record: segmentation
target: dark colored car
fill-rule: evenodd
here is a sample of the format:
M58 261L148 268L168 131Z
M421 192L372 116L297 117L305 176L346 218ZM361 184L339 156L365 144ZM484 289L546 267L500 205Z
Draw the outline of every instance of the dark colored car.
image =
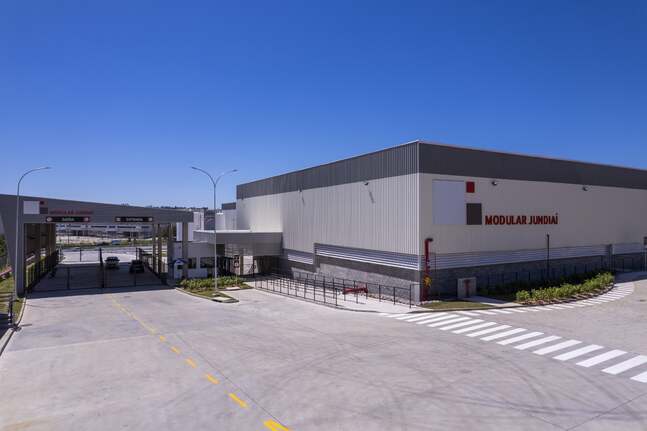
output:
M105 265L106 269L118 269L119 265L119 258L115 256L110 256L105 259Z
M145 270L143 262L140 260L132 260L130 264L129 271L131 273L143 273Z

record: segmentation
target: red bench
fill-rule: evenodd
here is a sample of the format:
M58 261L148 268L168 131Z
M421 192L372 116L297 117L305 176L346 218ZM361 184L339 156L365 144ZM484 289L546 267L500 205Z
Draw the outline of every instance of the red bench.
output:
M344 296L345 295L349 293L363 293L368 294L368 289L365 285L361 284L353 287L344 287L343 292Z

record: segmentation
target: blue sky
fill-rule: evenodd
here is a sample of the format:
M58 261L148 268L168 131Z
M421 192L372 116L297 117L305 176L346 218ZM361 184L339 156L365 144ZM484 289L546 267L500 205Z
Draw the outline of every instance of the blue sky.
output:
M188 168L194 164L216 173L236 166L240 172L221 182L219 201L234 200L236 184L383 148L420 138L453 144L647 168L647 3L643 1L590 1L256 2L68 1L3 2L0 9L0 193L14 193L17 177L28 168L48 163L56 169L28 177L22 190L29 194L130 204L210 205L209 181Z

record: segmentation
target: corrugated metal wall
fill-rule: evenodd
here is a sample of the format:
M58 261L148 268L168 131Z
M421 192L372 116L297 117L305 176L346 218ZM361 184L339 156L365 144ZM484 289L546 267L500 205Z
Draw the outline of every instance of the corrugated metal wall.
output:
M237 200L258 196L333 186L382 178L406 175L418 172L419 144L414 142L407 144L326 164L248 183L237 186Z
M543 249L536 249L505 251L485 252L474 252L439 254L432 254L429 261L431 269L441 269L460 268L501 264L537 261L545 260L547 257L547 251L544 247ZM564 247L550 248L550 259L552 260L598 256L605 256L607 253L607 245L595 245L593 246ZM614 244L611 249L613 254L623 254L638 253L642 251L642 244L636 243L630 244Z
M371 250L377 250L418 255L418 173L400 176L364 181L328 187L241 199L237 202L238 214L238 228L256 231L283 231L283 248L313 253L315 243L327 244Z

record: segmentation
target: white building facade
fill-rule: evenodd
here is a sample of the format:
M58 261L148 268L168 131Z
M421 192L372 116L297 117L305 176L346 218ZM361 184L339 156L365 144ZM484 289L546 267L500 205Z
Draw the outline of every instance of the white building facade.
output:
M503 276L503 282L515 281L509 277L556 277L568 270L587 271L618 265L619 259L630 259L635 265L642 264L647 225L647 171L634 169L448 146L417 141L389 149L241 185L237 189L237 229L282 233L282 254L276 264L285 270L298 270L387 285L416 286L416 299L423 300L435 295L455 296L459 280L470 278L479 286L494 284L492 277Z

